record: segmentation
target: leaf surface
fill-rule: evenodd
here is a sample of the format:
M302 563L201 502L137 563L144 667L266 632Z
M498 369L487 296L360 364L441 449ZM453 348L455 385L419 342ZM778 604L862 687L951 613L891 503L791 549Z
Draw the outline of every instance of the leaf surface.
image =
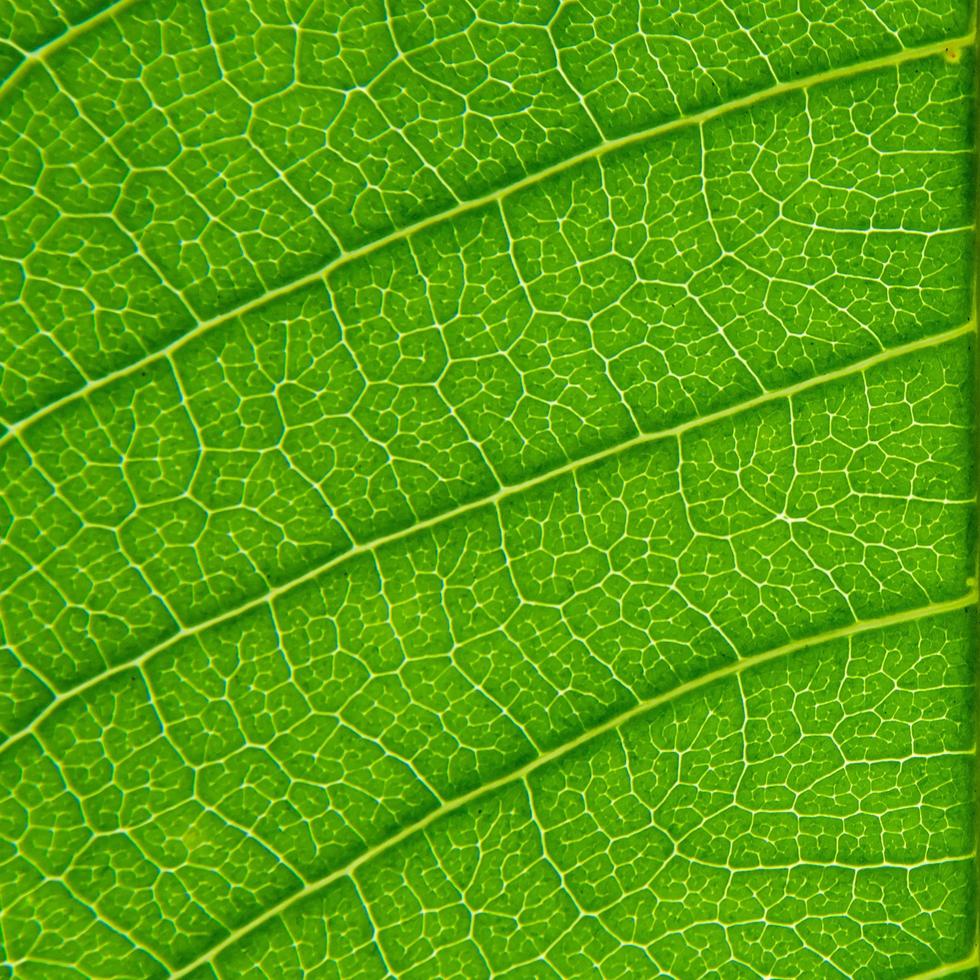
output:
M650 1L146 0L0 3L0 674L0 939L10 977L724 977L949 977L976 974L974 88L972 20L965 2L654 3Z

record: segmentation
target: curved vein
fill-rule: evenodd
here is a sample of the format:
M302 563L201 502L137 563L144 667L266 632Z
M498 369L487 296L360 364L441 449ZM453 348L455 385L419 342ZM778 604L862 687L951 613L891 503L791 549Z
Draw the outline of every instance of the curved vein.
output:
M193 625L185 627L132 659L117 664L60 693L21 730L10 734L0 746L0 751L14 745L33 732L63 704L107 679L139 666L188 637L196 635L268 604L288 592L352 559L487 506L496 506L502 501L553 480L635 448L664 439L680 437L687 432L775 401L793 396L836 380L858 374L898 357L941 345L975 331L976 323L972 321L961 326L883 351L870 357L782 388L778 388L669 428L646 432L517 483L504 486L492 493L475 499L396 531L366 540L249 600Z
M7 94L8 90L14 87L33 65L44 61L51 55L83 34L135 4L139 0L114 0L107 7L72 25L64 32L50 39L39 47L31 51L23 52L24 58L15 70L5 79L0 82L0 98Z
M364 541L247 601L192 626L183 628L133 659L119 663L60 693L20 731L11 734L0 746L1 751L19 742L32 733L63 704L111 677L144 664L153 657L188 637L196 635L272 602L280 596L352 559L487 506L495 506L505 500L548 482L637 447L668 438L680 437L685 433L780 399L789 398L818 386L861 373L895 358L950 342L975 330L976 323L972 321L956 328L883 351L868 358L782 388L769 391L709 414L695 418L671 427L644 433L515 484L507 485L492 493L475 499L394 532Z
M908 978L908 980L936 980L979 966L980 962L978 958L978 951L975 946L971 953L960 961L944 964L924 972L917 973Z
M352 876L360 867L443 818L479 799L513 783L525 780L538 769L561 758L593 740L656 708L716 682L735 677L747 670L819 645L895 625L966 608L978 602L976 590L957 599L917 608L851 625L787 644L731 663L678 686L669 691L643 701L544 753L528 763L443 804L383 841L366 850L345 865L312 882L239 928L188 964L171 974L171 980L182 978L211 961L224 950L301 901L324 890L337 881ZM930 973L921 976L928 977L945 975Z
M8 429L0 438L0 450L34 423L68 404L174 354L197 337L219 325L324 279L339 268L431 227L501 201L522 190L583 163L689 126L698 126L731 112L750 107L788 93L804 90L819 84L902 64L966 47L974 43L975 34L908 49L883 57L832 69L779 84L699 112L640 130L631 134L606 141L507 185L405 226L339 255L313 272L283 284L229 310L203 321L169 344L125 366L81 386L18 420L8 422ZM136 0L121 0L114 10Z

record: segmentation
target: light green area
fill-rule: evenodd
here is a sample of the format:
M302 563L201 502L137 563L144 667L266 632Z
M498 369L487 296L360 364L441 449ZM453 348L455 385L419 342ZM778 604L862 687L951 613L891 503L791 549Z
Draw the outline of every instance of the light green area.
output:
M970 961L975 934L975 545L973 261L973 62L967 5L853 2L693 3L410 0L134 0L118 3L0 0L0 256L0 816L0 975L14 978L639 977L945 977Z

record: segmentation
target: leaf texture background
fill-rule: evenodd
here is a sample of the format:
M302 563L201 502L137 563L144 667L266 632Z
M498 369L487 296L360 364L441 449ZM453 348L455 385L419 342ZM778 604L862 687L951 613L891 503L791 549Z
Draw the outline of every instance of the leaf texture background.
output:
M974 182L974 13L963 0L679 0L0 0L0 974L14 978L711 977L977 977Z

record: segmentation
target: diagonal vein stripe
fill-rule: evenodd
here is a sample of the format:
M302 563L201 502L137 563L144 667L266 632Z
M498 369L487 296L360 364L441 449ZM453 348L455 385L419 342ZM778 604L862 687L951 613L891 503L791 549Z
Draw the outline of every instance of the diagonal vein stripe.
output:
M519 483L504 487L492 494L481 497L398 531L365 541L248 601L192 626L185 627L135 658L115 665L58 694L24 729L10 735L0 750L13 745L33 732L63 704L107 679L140 665L184 639L201 633L273 601L282 595L362 554L372 552L388 544L399 541L487 506L495 506L502 501L555 479L637 447L666 438L671 438L780 399L788 398L827 383L854 375L896 358L952 341L974 331L976 325L972 321L949 331L892 348L842 368L778 389L763 393L753 398L673 427L642 434Z
M36 421L118 380L129 376L174 354L197 337L222 324L324 279L337 269L433 226L501 201L526 188L587 161L594 160L621 149L691 126L698 126L726 114L764 102L784 94L808 89L819 84L866 73L966 47L974 42L974 34L909 49L876 59L791 80L685 117L644 129L629 135L602 142L591 148L503 187L403 227L359 247L342 253L319 269L282 285L216 316L200 322L189 331L166 346L119 369L89 382L19 420L8 422L7 431L0 436L0 448L17 438Z
M337 881L353 875L363 865L436 822L475 801L513 783L525 780L535 771L599 737L658 707L719 681L734 677L754 667L790 656L794 653L836 640L845 639L876 630L970 607L977 602L977 593L973 591L958 599L913 609L897 614L857 623L738 660L648 700L614 716L563 744L549 750L523 766L443 804L382 842L368 849L347 864L312 882L238 929L187 965L171 974L172 980L185 977L211 961L225 949L303 900L324 890ZM922 977L940 977L945 973L928 973Z

